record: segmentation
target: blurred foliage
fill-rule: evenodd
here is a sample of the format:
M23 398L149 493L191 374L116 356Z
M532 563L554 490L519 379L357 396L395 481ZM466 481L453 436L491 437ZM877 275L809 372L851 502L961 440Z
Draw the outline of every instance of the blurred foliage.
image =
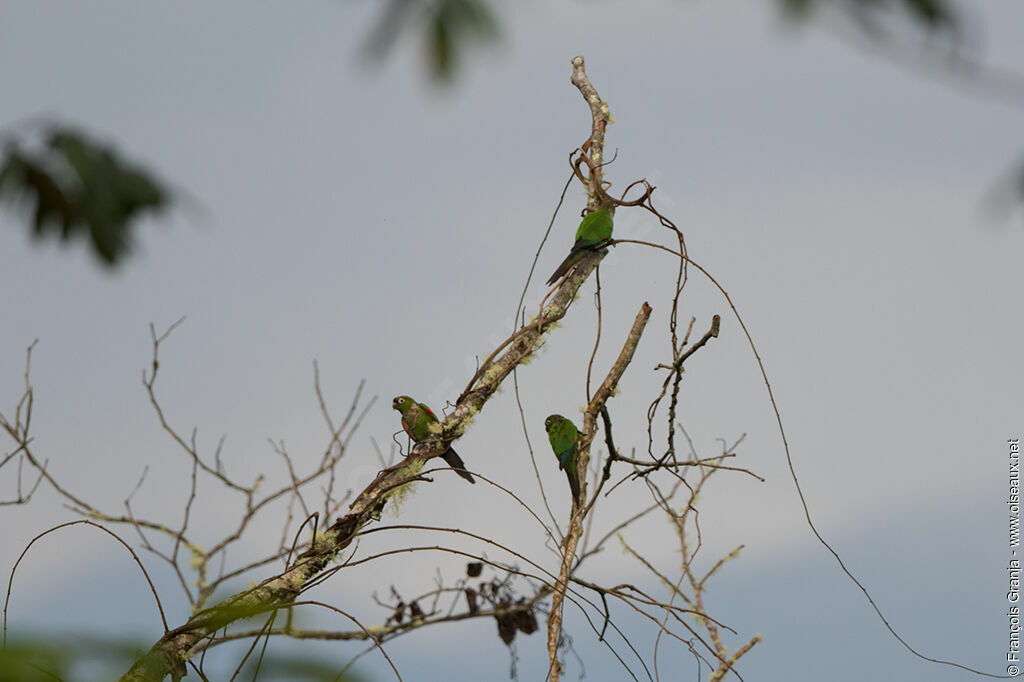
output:
M46 130L41 144L32 149L23 141L9 136L0 159L0 199L17 206L28 205L33 236L39 237L57 235L63 242L85 234L98 257L107 266L115 265L130 251L131 230L141 214L147 210L158 211L165 209L169 200L167 191L149 172L122 159L112 148L89 139L81 132L63 126L51 126Z
M389 0L383 10L377 25L366 44L367 53L377 57L383 57L392 51L400 36L410 29L421 31L427 54L427 61L431 76L438 81L451 81L457 73L460 63L460 56L468 44L475 41L483 43L496 41L499 35L498 23L489 3L484 0Z
M789 16L796 19L807 19L819 8L831 7L839 10L855 20L858 25L870 32L887 16L902 14L920 28L929 33L946 32L952 34L957 33L961 23L952 4L943 0L779 0Z
M165 211L171 201L166 188L147 170L125 161L110 147L88 139L85 134L68 127L52 126L45 133L43 143L30 150L25 143L8 134L0 159L0 201L29 208L31 230L36 237L55 235L64 242L83 234L104 266L118 265L130 251L132 231L142 213ZM416 34L423 42L430 75L438 82L451 82L461 69L464 54L471 44L495 43L499 36L499 23L495 14L496 0L388 0L383 4L377 24L365 43L366 52L377 57L386 57L406 34ZM870 38L880 38L883 26L892 20L901 20L927 36L941 35L956 41L962 30L961 9L970 5L957 5L954 0L775 0L787 17L796 22L810 21L818 11L833 10L848 18ZM1024 185L1017 192L1017 201L1024 201Z
M39 644L14 644L0 650L0 682L51 682L56 679L67 679L68 657L67 653L59 647Z
M418 33L425 45L431 74L438 81L451 81L460 67L459 56L470 42L493 42L499 37L499 26L494 13L495 0L388 0L381 12L377 26L372 32L366 44L367 52L380 58L391 52L404 32ZM809 20L817 10L832 8L844 14L869 35L876 36L886 20L901 15L927 34L944 33L952 37L958 33L961 22L952 2L945 0L776 0L789 18L799 21Z
M392 52L403 33L419 33L427 48L430 73L438 81L452 81L460 67L460 56L470 42L493 42L499 36L499 26L492 8L498 5L496 0L388 0L382 9L378 23L366 42L366 49L373 56L382 57ZM952 0L775 0L786 18L795 23L812 21L817 13L829 10L848 20L866 38L877 41L895 37L887 30L898 26L928 38L943 38L945 43L929 43L933 48L940 45L960 49L965 27L963 11L970 8L971 4ZM1014 200L1024 206L1024 179L1018 184ZM942 56L935 52L932 57L942 61ZM1024 178L1024 164L1018 172ZM955 68L956 62L952 61L947 64Z
M57 680L98 679L114 679L121 675L148 646L143 643L93 637L76 636L58 638L26 637L10 638L6 648L0 646L0 682L53 682ZM341 679L337 676L344 662L316 659L308 655L294 656L274 654L274 642L283 642L281 637L274 637L267 651L260 655L250 655L242 666L239 679L259 679L268 682L283 680L298 682L321 682L332 681L357 682L363 677L347 673ZM252 642L239 642L243 654ZM238 664L238 657L229 662L233 671ZM207 670L207 675L217 680L216 673ZM207 666L210 666L210 655L206 654Z
M9 638L6 648L0 647L0 682L28 682L78 679L117 676L118 671L128 667L137 654L138 646L127 642L84 637L60 638L25 637L14 636Z

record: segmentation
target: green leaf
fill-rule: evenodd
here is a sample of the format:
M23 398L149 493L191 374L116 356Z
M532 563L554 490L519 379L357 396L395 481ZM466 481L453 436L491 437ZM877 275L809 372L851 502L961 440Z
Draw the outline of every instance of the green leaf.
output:
M887 13L902 12L921 30L927 33L947 32L951 35L956 35L960 26L960 22L951 4L946 0L779 0L784 13L790 18L799 21L808 20L816 9L830 6L845 14L868 35L875 37L883 19Z
M941 0L903 0L903 5L908 14L929 31L937 31L945 29L954 29L958 23L951 6Z
M432 77L439 81L450 80L456 75L460 62L459 58L469 43L494 41L499 35L498 25L488 0L390 0L383 9L380 19L364 49L370 56L381 57L392 51L400 36L410 30L423 31L428 63Z
M430 60L434 77L445 78L452 76L454 72L454 48L451 34L452 25L449 19L443 13L439 13L432 18L431 23L429 43Z
M84 235L102 262L107 265L116 265L130 251L132 231L145 211L160 212L169 205L169 195L162 185L145 170L121 159L112 148L91 140L82 133L68 128L54 126L45 134L42 147L29 152L16 142L8 144L5 158L0 166L0 200L28 207L34 236L44 236L54 233L64 242Z
M37 644L14 644L0 649L0 682L54 682L52 680L67 679L67 656L56 647L39 643Z

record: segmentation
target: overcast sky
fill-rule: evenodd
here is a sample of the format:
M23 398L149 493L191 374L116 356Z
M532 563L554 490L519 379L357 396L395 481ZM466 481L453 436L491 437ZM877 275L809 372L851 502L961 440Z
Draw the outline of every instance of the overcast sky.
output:
M37 115L80 124L167 179L189 201L171 215L145 224L131 259L111 273L83 247L32 242L17 214L1 212L0 410L9 415L20 395L26 345L39 338L33 359L35 451L58 477L92 503L117 513L147 466L135 511L176 524L188 487L188 462L159 429L139 379L152 353L148 328L188 318L166 343L158 389L169 419L209 453L225 433L224 462L241 478L286 475L266 439L283 440L299 464L313 466L327 440L313 388L313 359L334 412L345 410L360 379L377 399L341 466L342 488L361 488L379 468L370 437L386 447L398 425L390 398L407 393L439 407L457 397L477 361L505 337L527 272L567 175L567 155L589 135L589 113L569 80L571 57L585 54L590 77L611 108L608 177L617 189L642 176L657 184L656 202L685 232L690 255L723 283L754 335L778 401L798 474L816 522L904 638L927 655L1005 674L1009 438L1020 436L1023 409L1019 261L1024 241L1020 220L995 220L984 203L1001 175L1022 158L1021 111L857 48L816 24L799 30L781 20L772 2L533 2L502 8L502 42L470 54L453 87L432 87L413 39L379 65L361 58L359 49L376 16L377 3L4 3L0 11L0 128ZM746 433L737 461L767 479L722 474L702 498L707 559L746 546L709 585L710 612L740 633L733 646L760 632L765 638L738 667L746 680L966 679L966 673L917 660L894 640L805 524L757 363L721 295L694 276L680 311L703 331L714 313L723 315L721 336L687 363L679 417L705 456ZM92 628L156 641L160 622L128 557L96 533L77 527L40 545L16 580L9 625L49 633ZM651 324L612 408L620 448L646 448L644 413L661 379L651 368L671 357L666 332L674 265L662 254L623 245L602 266L604 336L596 367L607 369L643 300L654 307ZM591 282L520 381L532 443L544 445L543 418L554 411L578 418L596 319ZM487 487L440 474L400 508L400 522L456 526L524 548L533 559L557 566L528 516ZM492 623L466 623L419 633L387 649L408 679L503 679L510 661ZM469 467L540 503L510 386L488 405L458 446ZM440 553L337 575L315 594L375 624L388 618L368 595L430 590L436 569L457 578L463 561ZM27 507L2 509L0 564L7 570L34 535L73 516L45 489ZM983 56L997 65L1024 65L1024 12L983 1ZM194 516L199 541L211 545L235 525L240 501L209 484ZM527 298L539 302L543 280L567 252L585 197L571 189ZM627 674L572 609L567 624L590 680L620 680ZM657 585L614 545L583 577L604 582ZM667 572L679 563L671 529L657 521L635 538ZM546 667L542 632L518 641L520 679L542 679ZM173 626L188 617L179 590L155 557L143 555L161 583ZM615 236L665 240L651 220L623 209ZM542 447L540 464L557 512L568 513L564 480ZM662 679L696 679L692 660L679 644L662 661ZM279 542L280 517L228 559L261 556ZM639 489L611 499L602 523L647 503ZM335 643L303 648L327 660L346 661L358 648ZM623 611L622 623L648 651L652 632ZM385 680L388 669L372 654L357 668ZM0 498L14 495L11 468L0 473ZM567 680L581 672L570 656ZM396 535L380 546L414 542Z

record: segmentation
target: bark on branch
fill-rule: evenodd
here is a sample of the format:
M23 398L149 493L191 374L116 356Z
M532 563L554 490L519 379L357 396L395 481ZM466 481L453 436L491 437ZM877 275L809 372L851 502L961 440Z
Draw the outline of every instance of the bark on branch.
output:
M561 671L561 664L558 658L558 646L561 634L562 612L567 587L570 579L576 547L582 534L584 516L588 506L574 502L569 527L562 546L562 557L559 575L552 597L552 604L547 623L547 645L549 657L549 682L559 682ZM636 317L619 356L590 402L584 414L583 444L578 455L577 470L586 473L590 454L590 448L597 426L597 416L613 393L619 381L632 359L642 334L653 309L645 301ZM586 498L586 476L580 481L583 488L582 499Z
M584 56L577 56L572 60L573 72L570 80L580 91L591 110L592 130L590 138L583 148L588 156L587 161L590 171L588 194L588 207L593 210L601 207L603 191L604 138L606 126L612 119L607 102L601 99L585 72Z

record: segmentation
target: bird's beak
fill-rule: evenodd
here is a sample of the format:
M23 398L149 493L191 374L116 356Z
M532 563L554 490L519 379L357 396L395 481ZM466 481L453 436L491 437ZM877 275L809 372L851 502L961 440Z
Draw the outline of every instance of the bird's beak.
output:
M392 402L392 408L396 410L398 410L399 409L398 404L398 398L394 398Z

